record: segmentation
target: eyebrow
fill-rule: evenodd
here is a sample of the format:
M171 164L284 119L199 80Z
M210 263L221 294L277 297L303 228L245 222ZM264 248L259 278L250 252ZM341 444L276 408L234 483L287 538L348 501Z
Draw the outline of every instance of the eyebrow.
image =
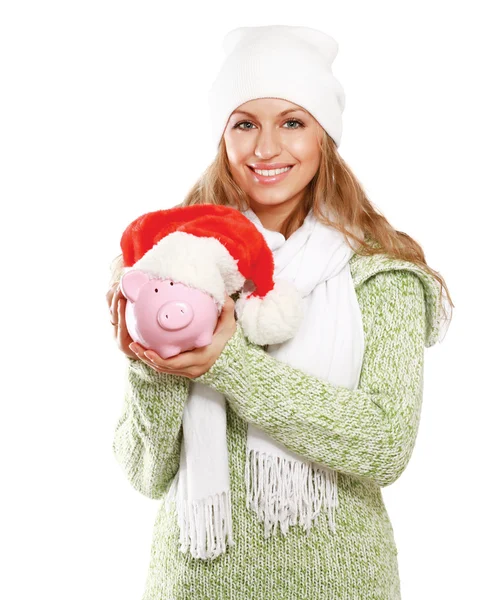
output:
M293 108L291 109L287 109L282 112L277 116L282 116L288 113L293 112L301 112L305 113L305 111L301 109L297 108ZM236 110L233 114L241 113L255 118L255 115L246 111L240 110Z

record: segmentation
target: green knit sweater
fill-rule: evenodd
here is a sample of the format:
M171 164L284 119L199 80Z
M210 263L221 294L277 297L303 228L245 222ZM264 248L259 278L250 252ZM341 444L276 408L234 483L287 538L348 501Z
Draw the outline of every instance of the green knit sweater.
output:
M182 415L191 382L189 378L156 372L142 361L127 358L126 388L123 411L115 430L113 450L131 485L143 495L159 500L148 574L143 600L333 600L337 599L396 600L401 598L396 545L391 524L382 497L381 488L396 482L410 460L417 435L422 401L424 349L438 340L439 287L431 276L412 263L393 259L383 254L366 257L354 254L349 264L363 318L365 350L359 386L354 390L334 385L289 366L268 355L265 349L247 341L240 324L209 371L196 379L226 395L227 438L235 545L211 562L195 558L179 551L179 532L175 510L167 512L164 497L178 469L182 436ZM320 512L321 521L311 529L309 538L299 526L292 526L285 537L281 532L264 540L263 525L247 507L244 474L248 422L253 423L300 456L338 471L338 506L335 514L336 534L328 529L326 511Z

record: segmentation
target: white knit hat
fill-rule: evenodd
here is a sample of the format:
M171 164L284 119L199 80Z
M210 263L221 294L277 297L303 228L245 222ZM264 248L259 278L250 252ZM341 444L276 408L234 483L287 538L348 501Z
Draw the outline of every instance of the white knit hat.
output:
M228 32L222 43L226 57L208 94L212 132L214 143L219 144L231 113L239 106L250 100L260 98L281 98L299 105L313 115L339 147L342 133L342 116L345 106L345 95L342 86L332 73L331 66L338 52L338 44L332 37L318 30L304 26L270 25L254 27L239 27Z

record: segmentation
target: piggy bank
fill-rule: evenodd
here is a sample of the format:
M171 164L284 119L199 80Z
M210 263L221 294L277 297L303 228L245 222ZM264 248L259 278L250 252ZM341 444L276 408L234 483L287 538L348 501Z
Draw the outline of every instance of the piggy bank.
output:
M166 279L152 278L145 272L138 269L128 271L121 276L120 283L121 291L127 300L125 312L126 327L132 339L146 348L153 350L165 359L185 351L205 346L211 343L213 334L221 310L212 296L198 289Z

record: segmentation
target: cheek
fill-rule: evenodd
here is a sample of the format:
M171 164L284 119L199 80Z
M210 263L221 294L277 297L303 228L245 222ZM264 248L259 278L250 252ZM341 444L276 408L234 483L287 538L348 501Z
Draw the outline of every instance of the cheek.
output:
M227 153L229 162L232 168L237 169L241 169L245 163L247 159L250 155L245 148L239 147L236 145L232 147L227 149Z
M311 135L297 137L290 146L290 150L293 154L293 155L302 165L307 167L318 166L320 159L321 153L317 143L316 137Z
M247 160L250 155L245 152L235 149L227 150L228 159L230 166L231 171L234 178L239 181L246 181Z
M321 156L315 153L310 153L304 155L300 157L300 177L307 182L315 175L318 170L320 166L320 162Z
M224 138L227 156L230 164L233 169L243 169L244 164L246 164L254 151L254 136L248 135L242 135L238 132L229 131L227 130L224 134Z

